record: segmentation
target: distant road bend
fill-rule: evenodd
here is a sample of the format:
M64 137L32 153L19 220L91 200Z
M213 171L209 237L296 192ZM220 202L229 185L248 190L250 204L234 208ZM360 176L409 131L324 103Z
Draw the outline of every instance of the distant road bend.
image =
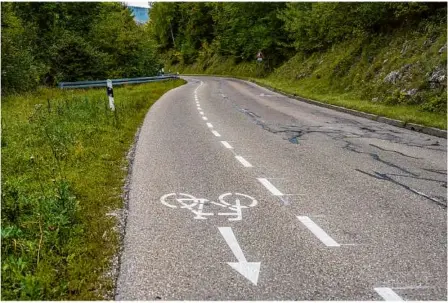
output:
M446 223L447 185L446 140L293 100L248 82L233 79L210 77L184 77L189 83L169 92L153 105L145 119L136 148L131 184L124 244L116 293L116 300L415 300L447 300L447 244Z

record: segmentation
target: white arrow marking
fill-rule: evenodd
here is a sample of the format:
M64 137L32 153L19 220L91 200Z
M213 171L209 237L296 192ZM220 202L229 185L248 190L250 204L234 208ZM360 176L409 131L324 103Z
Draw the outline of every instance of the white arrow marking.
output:
M219 230L235 256L239 262L228 262L227 264L237 271L247 279L255 285L257 285L260 269L260 262L247 262L247 261L239 245L231 228L229 227L219 227Z

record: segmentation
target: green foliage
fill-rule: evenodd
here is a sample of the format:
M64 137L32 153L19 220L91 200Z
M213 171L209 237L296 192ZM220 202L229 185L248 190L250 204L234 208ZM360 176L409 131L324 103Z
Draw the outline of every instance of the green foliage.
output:
M2 94L6 95L11 93L33 89L40 84L54 85L60 81L92 80L110 78L130 77L155 75L160 64L150 32L148 25L139 26L134 21L130 11L120 3L78 2L30 2L2 3Z
M117 235L113 230L115 222L107 213L122 207L121 193L126 165L125 155L134 138L135 132L150 106L166 91L182 84L180 80L115 88L116 113L112 113L108 108L104 89L79 90L41 89L34 93L2 97L2 136L1 249L2 267L1 300L83 300L104 299L105 293L111 289L112 281L104 275L109 266L111 256L118 250Z
M17 17L12 8L12 3L7 3L1 2L1 29L2 27L1 52L2 65L1 72L1 88L2 94L7 94L29 90L35 88L39 83L39 77L42 72L42 66L34 62L35 59L31 45L30 37L26 35L26 31L21 20Z
M409 106L411 112L420 111L422 115L431 112L444 115L446 111L446 96L447 58L446 45L447 3L425 3L407 2L399 3L365 2L360 3L350 2L234 3L202 3L212 18L211 30L207 29L207 35L196 32L193 37L202 44L183 44L186 33L185 20L194 19L198 24L211 22L194 8L200 4L174 4L156 3L154 10L170 7L169 20L173 26L176 45L165 44L160 50L164 53L169 68L186 73L202 73L242 77L265 78L273 83L287 83L296 94L298 89L311 98L322 96L344 96L350 99L371 103L372 107L389 106ZM260 48L267 59L260 63L255 62L254 56ZM153 15L153 31L161 21L159 15ZM445 125L438 117L436 125ZM432 123L428 118L421 123ZM420 120L412 115L412 121ZM369 106L360 106L371 111ZM389 109L384 111L391 114Z
M306 3L296 3L287 3L287 8L279 13L279 18L284 21L284 29L288 34L297 50L301 51L310 52L327 49L334 44L349 39L388 31L404 24L409 25L420 22L422 16L431 13L439 12L444 10L446 15L446 6L435 3L392 3L370 2L359 3L347 2L338 2L326 3L322 2Z
M285 43L286 35L281 29L282 25L281 21L277 16L277 12L285 7L285 3L166 3L158 2L153 5L150 16L151 20L152 35L157 42L159 51L166 53L171 63L192 64L200 57L207 60L211 58L214 54L230 58L236 62L247 61L255 61L257 51L262 50L270 67L277 65L285 58L289 48L281 45Z

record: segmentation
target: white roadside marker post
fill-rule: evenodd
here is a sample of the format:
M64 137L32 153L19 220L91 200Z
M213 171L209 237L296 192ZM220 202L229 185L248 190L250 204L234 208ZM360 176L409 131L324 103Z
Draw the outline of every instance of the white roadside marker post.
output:
M113 93L113 89L112 82L109 78L107 81L107 93L109 100L109 106L112 111L115 111L114 98Z

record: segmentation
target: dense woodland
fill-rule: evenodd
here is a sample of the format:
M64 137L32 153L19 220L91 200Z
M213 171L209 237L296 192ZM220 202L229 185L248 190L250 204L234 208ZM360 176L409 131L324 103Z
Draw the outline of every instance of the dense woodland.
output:
M40 85L54 85L61 81L69 81L142 76L154 74L159 68L148 26L138 26L133 19L130 11L120 3L78 2L23 2L9 3L1 2L1 21L2 95L17 92L31 90Z
M192 3L166 2L154 4L151 10L151 30L161 52L170 54L171 60L192 63L196 59L208 52L221 55L234 57L237 61L254 59L258 50L262 50L267 58L272 62L272 68L298 51L309 53L326 50L336 43L359 36L366 37L380 33L385 33L404 24L409 26L431 16L446 16L446 3L354 3L336 2L328 3L310 2L282 3L247 2L243 3L229 2Z
M193 66L196 72L220 73L220 67L231 64L221 69L228 74L261 78L274 75L278 78L301 80L307 78L328 76L326 87L332 93L348 89L360 94L360 98L393 102L421 103L425 100L432 100L430 105L425 105L425 110L446 111L446 48L438 56L426 51L434 44L446 44L446 3L386 3L382 2L346 3L294 2L155 2L150 10L150 21L144 25L136 25L129 9L119 3L100 3L94 2L72 3L57 2L45 3L28 2L24 3L2 3L2 95L31 90L41 85L55 86L56 82L155 75L164 61L166 67ZM315 72L324 55L339 48L347 50L327 57L335 66L328 66L326 71ZM383 81L384 73L396 72L403 81L392 87ZM405 54L385 53L385 47L395 41L396 46L413 50ZM244 64L255 64L255 56L260 49L265 59L259 67ZM403 74L409 72L409 64L416 70L410 83ZM409 98L401 95L418 90L418 94ZM404 60L405 72L397 64ZM403 42L395 33L402 31ZM434 85L429 79L442 80ZM369 70L368 65L375 65L374 71ZM389 65L378 66L387 60Z
M425 112L446 112L446 45L447 3L385 2L296 2L292 3L266 2L216 2L202 3L156 2L150 11L150 29L158 50L167 65L184 73L220 74L245 77L262 78L277 87L282 86L301 95L317 98L323 92L322 98L326 100L337 95L353 99L392 105L402 104L419 106ZM260 49L266 59L260 64L256 64L255 57Z

